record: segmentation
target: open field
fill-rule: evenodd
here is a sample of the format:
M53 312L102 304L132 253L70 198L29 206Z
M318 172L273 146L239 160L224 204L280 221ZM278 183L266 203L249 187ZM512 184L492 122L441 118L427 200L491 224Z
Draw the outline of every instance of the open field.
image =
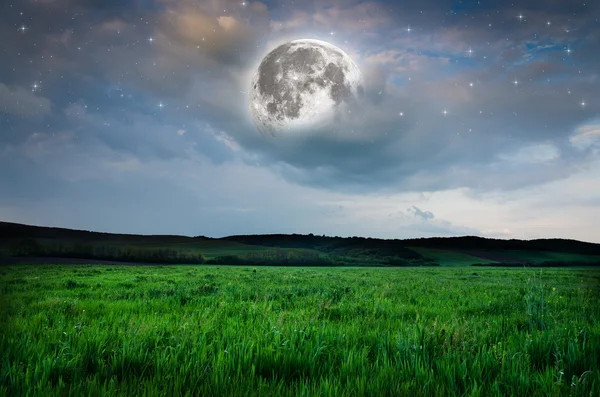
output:
M39 265L0 266L1 365L0 395L205 395L319 395L324 396L373 395L442 396L557 395L600 396L600 269L548 269L540 270L481 268L313 268L275 267L161 266Z

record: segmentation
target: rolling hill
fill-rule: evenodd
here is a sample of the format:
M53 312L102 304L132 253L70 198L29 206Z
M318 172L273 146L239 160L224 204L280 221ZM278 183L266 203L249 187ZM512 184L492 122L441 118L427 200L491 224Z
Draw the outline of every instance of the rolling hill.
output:
M500 240L469 236L464 237L408 239L404 240L355 237L348 238L298 234L240 235L217 238L195 236L118 234L26 225L0 221L0 254L7 264L16 257L24 258L47 257L158 263L199 263L267 265L394 266L459 266L482 265L573 266L600 265L600 245L573 240L557 239L521 240Z

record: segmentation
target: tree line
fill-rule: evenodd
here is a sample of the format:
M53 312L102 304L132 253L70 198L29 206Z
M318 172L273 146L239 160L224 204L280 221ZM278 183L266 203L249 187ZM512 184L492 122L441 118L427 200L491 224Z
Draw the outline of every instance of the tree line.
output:
M219 256L207 260L201 251L194 249L181 249L158 247L95 244L79 241L68 244L42 242L29 238L14 242L10 248L10 255L18 257L43 257L88 259L127 262L167 264L203 264L257 266L414 266L440 266L436 262L423 258L409 258L394 256L369 255L363 250L341 254L302 249L288 249L276 248Z
M13 256L24 257L53 257L76 258L104 260L127 262L156 263L199 264L205 263L206 260L201 251L191 249L183 250L170 248L156 247L125 246L103 245L83 243L77 242L71 245L59 244L41 244L37 241L33 239L24 239L13 244L10 248L10 254Z
M342 255L334 255L312 251L291 249L281 249L277 248L275 249L260 251L254 251L236 255L226 255L213 258L206 261L205 264L230 265L269 266L440 266L436 262L420 258L380 257L373 257Z

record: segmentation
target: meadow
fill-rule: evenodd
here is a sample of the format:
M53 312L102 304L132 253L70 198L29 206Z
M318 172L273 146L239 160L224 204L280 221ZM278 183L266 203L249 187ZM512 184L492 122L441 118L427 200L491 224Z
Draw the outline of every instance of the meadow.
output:
M507 396L599 396L600 388L600 268L529 269L455 267L389 268L192 266L20 265L0 267L0 396L41 395L84 395L313 396Z

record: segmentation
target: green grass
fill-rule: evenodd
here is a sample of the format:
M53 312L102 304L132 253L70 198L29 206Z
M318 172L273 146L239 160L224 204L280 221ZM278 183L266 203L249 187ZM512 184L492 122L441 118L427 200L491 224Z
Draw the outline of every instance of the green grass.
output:
M553 269L540 272L526 269L466 268L308 268L188 266L137 267L47 265L0 267L0 396L104 395L293 396L509 396L600 396L600 269Z
M449 250L417 247L408 247L412 250L417 252L426 258L431 259L440 264L440 266L469 266L473 264L486 263L496 263L496 261L485 259L462 253Z

